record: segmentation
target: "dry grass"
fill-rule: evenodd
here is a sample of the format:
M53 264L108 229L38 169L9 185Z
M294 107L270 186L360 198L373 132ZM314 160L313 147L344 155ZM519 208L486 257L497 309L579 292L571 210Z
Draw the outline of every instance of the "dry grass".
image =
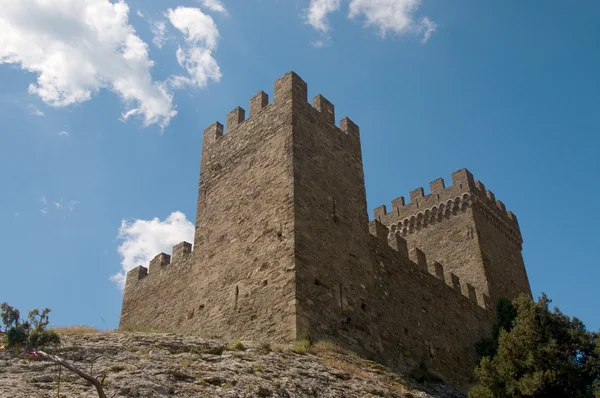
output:
M129 332L146 333L150 333L171 334L176 332L172 329L166 328L156 328L144 326L140 326L137 325L133 326L124 326L119 328L118 331L121 332Z
M310 345L309 352L316 355L326 353L346 353L346 351L340 347L340 346L333 342L328 340L321 340L323 341L318 341Z
M328 356L323 358L322 359L322 363L326 366L334 368L354 377L359 377L365 379L372 379L370 380L378 379L377 375L362 368L356 364L337 357Z
M92 326L79 325L77 326L58 327L54 327L50 329L60 335L79 335L99 333L104 333L103 331L96 328Z
M245 345L243 344L241 340L238 339L231 342L225 347L225 350L230 351L244 351L247 349Z
M292 349L293 352L299 354L305 354L309 352L311 346L311 342L307 339L301 339L294 342L294 345Z

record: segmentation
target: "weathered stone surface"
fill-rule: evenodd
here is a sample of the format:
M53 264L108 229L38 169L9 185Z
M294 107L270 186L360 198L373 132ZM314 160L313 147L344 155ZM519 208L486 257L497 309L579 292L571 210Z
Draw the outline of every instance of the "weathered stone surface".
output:
M431 397L450 398L463 396L444 384L422 386L403 376L370 361L334 352L322 352L317 355L293 353L287 346L266 350L262 344L244 342L247 349L243 351L226 351L224 342L174 334L134 333L109 333L62 336L62 347L52 352L82 369L100 378L105 374L105 394L114 398L137 397L262 397L298 398L305 397L412 397L427 398ZM59 375L57 366L49 362L33 362L21 359L8 359L7 353L0 352L0 396L15 398L44 397L53 398L57 396ZM95 389L77 376L63 369L60 375L60 394L65 397L97 397Z
M263 91L251 99L249 119L241 108L236 108L227 116L227 131L217 122L204 131L194 246L191 253L187 244L176 245L172 260L163 254L151 262L152 269L137 268L128 274L121 318L121 327L149 327L241 338L286 342L301 338L330 339L367 357L405 371L422 361L452 384L465 387L472 383L475 358L474 344L489 333L493 317L493 302L501 297L511 298L530 291L521 253L522 240L516 217L465 169L456 171L448 188L441 178L430 184L431 194L418 187L410 193L411 202L407 204L402 196L394 200L389 214L384 206L375 209L375 221L368 221L359 127L348 118L341 119L339 129L334 123L334 105L321 95L316 95L313 106L307 102L307 84L292 71L275 82L273 103Z

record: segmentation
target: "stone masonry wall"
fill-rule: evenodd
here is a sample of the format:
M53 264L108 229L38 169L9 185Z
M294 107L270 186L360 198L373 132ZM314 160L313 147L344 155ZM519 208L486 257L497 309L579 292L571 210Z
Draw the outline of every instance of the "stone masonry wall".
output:
M408 241L411 258L417 262L417 249L428 254L429 259L443 264L463 280L473 285L481 296L480 301L489 299L493 302L502 297L512 299L522 292L530 292L521 252L522 239L516 217L511 211L507 212L503 203L496 200L494 194L479 181L475 181L472 174L465 168L452 173L452 185L445 187L444 180L440 178L430 183L430 193L425 196L423 188L418 188L410 192L411 203L406 204L404 198L400 197L392 201L392 210L388 213L385 205L375 209L375 219L389 226L392 231L403 237Z
M342 119L339 129L334 123L334 106L322 96L316 96L311 107L306 100L306 89L302 86L294 106L293 160L294 168L295 228L298 337L333 340L363 355L405 370L411 370L422 360L450 382L460 385L470 384L475 361L474 344L491 329L492 312L482 307L486 305L482 298L478 306L477 297L469 298L469 290L476 292L475 288L454 275L439 264L431 264L433 273L441 271L441 280L430 274L425 256L425 267L421 267L409 259L406 241L403 250L394 250L387 245L387 228L378 240L370 235L358 127L347 118ZM452 287L444 283L446 279L458 282L458 286Z
M126 288L121 326L137 326L164 328L218 335L227 338L265 338L290 342L295 336L295 315L293 259L294 240L293 229L293 199L291 149L292 120L291 109L286 97L287 89L276 85L274 101L269 104L266 94L261 92L252 99L250 105L250 116L246 121L243 109L237 108L228 115L226 135L218 122L206 129L204 135L194 251L185 275L180 275L179 264L168 265L163 276L150 270L149 274L137 284L128 283Z

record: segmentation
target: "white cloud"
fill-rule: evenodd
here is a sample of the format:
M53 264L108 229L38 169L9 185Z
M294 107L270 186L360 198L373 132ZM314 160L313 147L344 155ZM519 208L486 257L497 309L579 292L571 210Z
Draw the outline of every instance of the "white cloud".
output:
M202 3L203 6L214 12L221 13L225 15L229 15L227 10L224 6L221 0L203 0Z
M37 81L29 86L29 92L37 95L46 103L58 108L89 100L98 91L105 88L117 93L126 106L123 118L135 115L143 117L144 125L156 124L165 127L176 113L171 96L164 84L153 81L150 71L154 63L149 58L146 43L139 38L128 20L129 9L124 0L113 2L106 0L24 0L14 1L0 0L0 62L18 65L22 69L37 75Z
M167 31L166 23L163 21L159 21L152 24L150 29L154 36L153 38L153 42L156 47L161 48L167 40L165 36Z
M421 35L423 43L427 42L438 26L426 15L419 20L415 19L415 13L421 4L422 0L349 0L349 18L354 19L362 18L366 27L375 27L380 35L385 38L389 33L398 35L409 34ZM318 31L324 34L330 30L328 15L340 9L341 0L311 0L306 13L306 21ZM320 44L321 40L314 43Z
M173 246L183 241L191 242L194 235L194 226L186 217L183 213L176 211L171 214L162 222L158 217L151 220L139 220L130 221L122 220L118 235L118 239L124 240L117 250L122 258L122 270L109 278L116 283L122 288L124 287L127 272L139 265L148 266L149 261L161 252L170 253Z
M40 210L41 214L44 216L48 214L49 212L50 211L46 208L44 208Z
M422 43L426 43L434 32L435 32L437 28L437 24L429 19L426 15L421 20L418 26L418 31L423 34Z
M311 0L306 15L306 22L312 26L317 30L322 32L326 32L330 29L327 18L327 15L332 12L336 11L340 8L341 0Z
M210 49L216 48L219 33L216 25L211 16L204 14L199 8L181 7L174 9L168 9L166 15L173 26L183 33L186 41L195 45L202 45Z
M47 204L47 199L45 195L43 193L40 200L43 204Z
M201 88L206 86L209 80L219 81L222 76L218 65L216 61L212 56L211 51L200 47L194 47L183 49L179 47L176 53L178 63L190 74L190 78L182 76L174 76L169 80L173 88L182 88L188 85L196 86Z
M137 10L136 13L140 18L145 18L144 14L139 10Z
M415 13L421 3L421 0L351 0L349 7L349 18L363 17L365 21L365 26L374 26L378 29L381 36L385 37L389 32L399 35L410 33L417 34L422 33L427 36L423 41L427 41L435 29L436 25L428 17L424 17L420 22L415 22Z
M76 206L80 204L80 202L78 201L73 200L65 201L62 199L58 202L53 202L54 206L58 209L62 209L72 211L74 210Z
M60 136L67 136L67 137L71 135L66 131L62 131L57 134Z
M311 45L316 48L321 48L326 47L331 45L331 38L328 36L323 38L312 42Z
M172 76L169 80L170 86L174 88L182 88L189 85L203 88L210 80L218 82L222 76L219 65L211 53L216 50L219 32L213 18L203 13L199 8L178 7L174 9L168 9L166 15L172 25L184 35L185 44L184 48L179 47L176 53L177 61L188 73L189 77L180 75Z
M46 115L34 105L31 104L26 107L29 109L30 113L36 116L44 117Z

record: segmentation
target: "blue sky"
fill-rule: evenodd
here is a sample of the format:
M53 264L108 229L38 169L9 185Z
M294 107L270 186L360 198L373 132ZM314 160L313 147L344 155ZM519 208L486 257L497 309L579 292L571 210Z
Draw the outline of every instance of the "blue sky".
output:
M545 292L564 313L581 318L590 329L599 330L600 218L592 198L599 197L600 101L600 4L594 1L504 2L405 0L343 0L145 1L71 0L71 7L44 9L40 0L0 1L0 145L4 150L0 162L0 247L2 254L0 299L22 309L50 306L54 325L85 324L113 328L118 324L122 294L114 277L125 266L135 265L191 235L196 205L202 130L238 105L247 108L248 99L261 89L271 94L274 80L293 69L309 84L309 97L321 93L336 105L337 120L346 115L360 124L369 210L389 201L441 176L449 181L451 172L466 166L518 216L524 239L523 253L534 296Z

